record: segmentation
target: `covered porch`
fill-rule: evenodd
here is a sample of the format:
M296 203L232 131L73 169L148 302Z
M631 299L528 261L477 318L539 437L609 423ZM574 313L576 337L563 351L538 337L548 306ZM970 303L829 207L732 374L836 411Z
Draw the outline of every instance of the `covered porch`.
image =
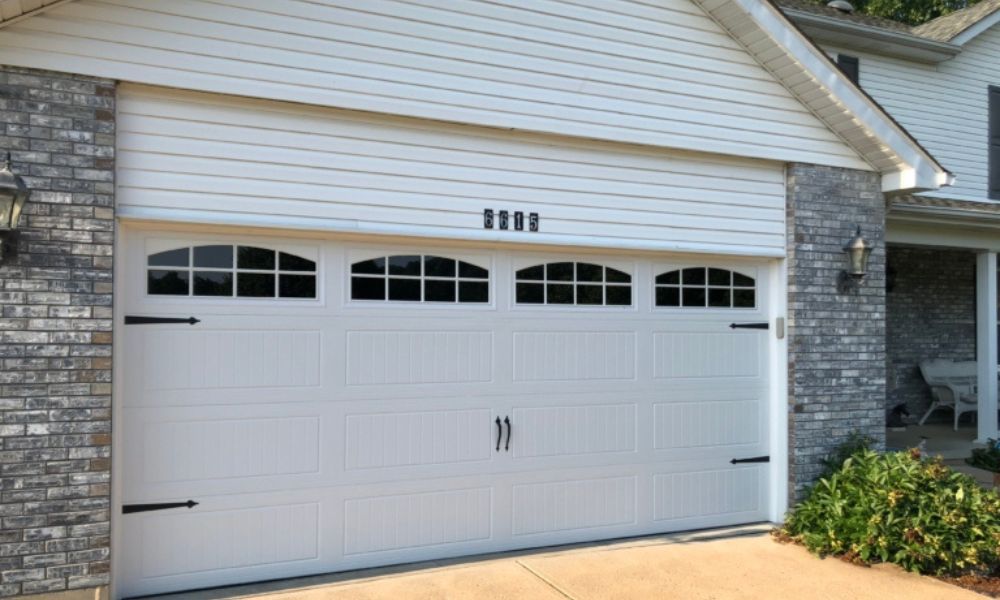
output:
M911 199L906 205L892 204L887 235L886 314L886 447L893 448L921 447L929 454L940 455L953 464L960 465L976 446L998 437L998 321L997 252L1000 248L1000 212L970 217L966 208L970 203ZM960 394L958 419L955 408L948 403Z

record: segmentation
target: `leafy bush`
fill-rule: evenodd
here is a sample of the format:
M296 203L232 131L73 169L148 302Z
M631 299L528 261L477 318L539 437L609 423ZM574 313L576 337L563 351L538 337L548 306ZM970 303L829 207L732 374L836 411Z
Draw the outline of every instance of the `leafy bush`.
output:
M840 469L817 483L810 491L806 500L796 506L777 536L801 543L814 553L839 555L858 563L892 562L912 571L941 575L990 570L1000 564L1000 498L994 492L982 489L972 478L949 469L938 459L922 461L917 450L882 454L862 449L845 461Z
M826 479L841 469L846 461L852 456L864 450L872 450L875 443L875 438L856 432L850 434L847 440L839 446L828 456L820 461L824 468L819 478Z
M1000 441L993 439L989 439L985 448L977 448L972 451L972 456L965 460L969 465L996 473L1000 473Z

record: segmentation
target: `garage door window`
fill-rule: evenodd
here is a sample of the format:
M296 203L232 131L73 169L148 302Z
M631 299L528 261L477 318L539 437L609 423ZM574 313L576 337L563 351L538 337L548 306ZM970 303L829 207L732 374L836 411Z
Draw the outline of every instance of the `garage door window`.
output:
M366 301L389 301L447 303L489 303L489 270L477 265L452 258L432 255L390 255L354 262L351 267L351 299Z
M573 262L554 262L520 269L516 273L516 303L524 304L632 306L631 275L622 271L593 263Z
M147 261L147 294L161 296L230 297L249 298L316 298L316 262L293 254L261 247L224 244L212 244L173 249L149 255Z
M737 272L719 268L693 267L663 272L655 278L655 304L659 307L710 308L754 308L756 304L756 284L754 278Z

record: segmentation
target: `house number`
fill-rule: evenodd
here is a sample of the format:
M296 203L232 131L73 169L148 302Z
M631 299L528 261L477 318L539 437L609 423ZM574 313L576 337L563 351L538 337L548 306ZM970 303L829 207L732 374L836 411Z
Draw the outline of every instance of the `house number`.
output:
M492 209L485 209L483 215L483 225L485 229L493 229L506 230L525 231L525 214L521 211L516 211L512 214L506 210L495 211ZM539 231L539 214L533 212L528 214L527 223L527 227L528 231L535 232Z

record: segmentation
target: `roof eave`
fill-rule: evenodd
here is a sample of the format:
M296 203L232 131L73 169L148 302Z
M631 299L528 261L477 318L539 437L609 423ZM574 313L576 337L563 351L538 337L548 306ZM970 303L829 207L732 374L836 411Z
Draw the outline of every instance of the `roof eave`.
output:
M953 37L949 40L952 44L963 46L981 34L1000 22L1000 10L996 10Z
M784 9L784 13L814 40L911 60L928 63L939 63L952 58L961 52L960 45L925 38L910 34L865 25L823 15L819 15L793 9Z

